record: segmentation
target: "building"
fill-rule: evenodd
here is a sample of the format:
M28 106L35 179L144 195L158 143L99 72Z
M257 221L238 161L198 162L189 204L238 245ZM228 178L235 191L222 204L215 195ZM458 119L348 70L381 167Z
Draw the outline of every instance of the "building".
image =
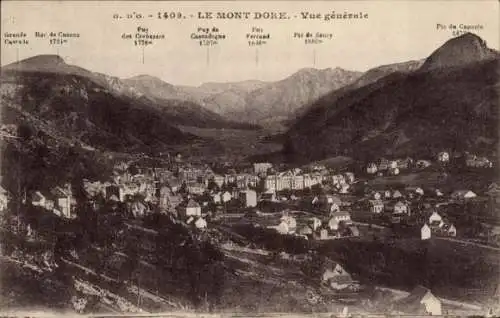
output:
M261 194L260 199L262 201L273 201L273 202L277 201L276 196L277 195L273 192L266 192Z
M440 152L437 157L437 160L442 163L448 163L450 160L450 156L448 152L444 151L442 152Z
M124 202L125 200L125 194L122 187L119 185L114 184L107 186L105 189L106 199L109 200L110 200L111 196L116 196L116 197L119 201Z
M280 219L280 221L285 223L287 224L288 232L291 233L295 233L297 225L296 219L292 216L285 214Z
M263 163L254 163L253 165L254 169L254 173L257 174L263 173L267 173L268 169L270 169L274 166L270 163L265 162Z
M369 174L373 174L377 173L378 169L376 164L372 162L370 163L369 163L366 169L367 173Z
M182 198L180 195L176 194L173 193L170 188L169 188L165 186L160 188L159 206L161 210L166 211L172 212L175 211L176 207L180 204L182 203Z
M200 217L194 222L194 226L198 229L203 229L207 228L207 223L205 219L201 217Z
M340 211L340 207L337 203L334 203L330 204L329 212L331 213L338 212Z
M9 197L8 193L4 188L0 186L0 211L2 211L6 209L8 205Z
M282 221L276 226L269 226L268 228L276 230L279 234L289 234L289 228L287 222L283 221Z
M197 202L192 199L190 199L185 205L181 206L181 216L185 218L194 217L200 217L201 215L201 207Z
M424 194L424 190L422 188L418 187L415 189L415 193L421 196L425 195Z
M145 203L142 202L138 200L135 200L130 206L130 212L134 217L139 218L137 217L142 217L147 213L148 209Z
M344 175L345 177L345 181L350 184L354 183L355 179L354 173L350 172L345 172Z
M218 193L216 193L211 195L213 203L218 204L220 204L222 201L222 197L220 192Z
M452 198L456 200L462 200L471 199L477 197L477 195L473 192L469 190L455 190L451 195Z
M410 168L413 164L413 159L409 157L405 158L407 159L398 159L397 162L397 166L400 170L402 169L406 169Z
M426 160L417 160L416 165L416 167L420 169L424 169L430 166L431 166L431 162Z
M308 225L303 225L303 226L299 228L298 233L300 235L309 236L313 234L313 229Z
M55 208L56 209L60 212L62 217L69 218L73 217L72 216L72 197L71 193L67 190L60 187L55 187L51 192L54 198Z
M188 193L196 195L200 195L204 193L205 189L204 185L200 183L196 182L189 182L187 185L186 190L187 188Z
M227 191L223 193L221 197L223 203L229 202L232 198L232 196L230 192Z
M33 206L37 206L40 207L45 208L46 204L46 197L39 191L37 191L33 193L31 202Z
M314 231L315 231L321 227L322 223L320 219L316 217L312 217L309 221L313 230Z
M384 203L380 200L371 200L369 201L370 207L370 212L377 214L379 214L383 212L384 208Z
M341 222L342 221L346 223L350 223L351 221L351 217L349 212L343 211L339 211L337 212L331 213L330 217L337 220L337 222Z
M337 264L329 264L323 272L322 277L322 282L328 285L336 290L341 290L346 288L350 286L353 282L353 280L351 276L340 264L336 263Z
M239 197L241 201L244 205L246 207L253 207L257 206L257 195L255 191L253 190L246 190L239 193Z
M345 194L349 193L350 186L347 184L342 184L341 186L340 184L338 191L339 189L339 193L344 194Z
M397 166L395 167L390 167L388 170L388 174L394 176L395 176L400 174L400 171L398 167Z
M450 224L447 229L446 229L449 236L451 236L455 237L457 233L455 226L452 224Z
M360 232L358 227L354 225L349 225L346 230L347 230L347 235L353 237L358 237L360 236Z
M392 198L397 198L395 199L403 197L402 193L398 190L395 190L392 194Z
M384 198L388 199L392 197L392 194L390 190L386 190L385 192L384 190Z
M480 168L492 168L493 165L491 161L485 157L479 157L475 155L468 155L466 158L466 165L467 167Z
M333 231L337 231L339 228L339 222L337 218L333 218L332 216L328 222L328 228Z
M434 296L430 291L430 290L422 286L417 286L408 296L396 301L394 305L394 309L398 312L405 314L418 315L424 315L439 316L443 314L442 309L442 305L441 300Z
M429 218L428 222L432 225L440 225L442 222L443 221L441 216L435 211L434 211Z
M421 240L427 240L431 238L431 228L426 224L424 224L421 228Z
M389 161L387 159L383 158L382 157L379 161L378 166L378 171L383 171L388 169L389 167Z
M393 212L395 214L409 214L409 209L407 204L401 201L399 201L394 205Z
M182 183L178 178L172 177L167 181L168 185L173 192L176 193L179 191L182 185Z
M212 179L215 184L220 188L224 183L225 181L225 177L221 175L215 174Z

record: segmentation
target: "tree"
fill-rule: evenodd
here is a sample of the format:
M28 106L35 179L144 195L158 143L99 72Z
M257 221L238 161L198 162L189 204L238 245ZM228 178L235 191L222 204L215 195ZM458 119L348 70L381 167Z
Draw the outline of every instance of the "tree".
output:
M215 180L210 180L207 186L207 188L209 191L218 192L220 191L220 189L218 185L213 181Z

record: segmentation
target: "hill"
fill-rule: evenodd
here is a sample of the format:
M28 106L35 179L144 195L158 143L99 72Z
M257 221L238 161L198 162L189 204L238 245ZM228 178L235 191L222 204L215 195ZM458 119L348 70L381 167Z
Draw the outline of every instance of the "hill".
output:
M430 156L443 149L462 151L469 150L492 154L498 141L498 113L499 63L498 54L484 46L477 47L476 43L484 43L479 37L468 34L449 41L427 58L421 67L404 72L394 72L370 83L353 89L343 89L332 93L316 102L308 112L298 120L286 134L285 155L293 160L315 160L336 155L347 155L358 159L378 157L386 155L410 155L420 157Z
M121 92L125 89L119 82L113 82L112 78L96 74L80 68L66 64L60 57L50 56L40 56L3 67L1 75L2 86L3 124L18 124L19 113L32 122L39 121L70 139L78 140L93 147L101 147L112 150L128 150L145 146L157 146L186 142L194 137L181 133L158 107L152 107L150 101L133 91ZM104 80L109 80L101 85Z
M215 112L199 105L200 99L205 94L201 92L193 94L155 77L147 75L140 75L123 81L129 88L136 91L156 105L168 116L172 122L178 125L191 126L201 128L221 128L244 129L257 129L259 126L232 121L227 119Z

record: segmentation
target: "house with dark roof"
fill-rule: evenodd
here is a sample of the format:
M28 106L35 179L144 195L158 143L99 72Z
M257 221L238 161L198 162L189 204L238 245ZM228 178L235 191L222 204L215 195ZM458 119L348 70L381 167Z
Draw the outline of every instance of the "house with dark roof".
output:
M199 203L192 199L188 199L190 200L186 202L185 203L178 206L179 211L179 215L183 218L186 219L190 217L200 217L201 215L201 207Z
M51 194L53 195L56 209L61 212L61 216L68 218L72 217L72 197L71 193L67 190L60 187L55 187L55 188L51 190Z
M337 290L341 290L346 288L350 286L353 282L351 275L338 263L328 264L323 272L322 277L322 282L327 284L332 288Z
M430 315L437 316L442 315L442 305L441 300L433 295L430 290L422 286L417 286L408 296L398 300L394 303L394 307L395 311L403 314L416 315Z

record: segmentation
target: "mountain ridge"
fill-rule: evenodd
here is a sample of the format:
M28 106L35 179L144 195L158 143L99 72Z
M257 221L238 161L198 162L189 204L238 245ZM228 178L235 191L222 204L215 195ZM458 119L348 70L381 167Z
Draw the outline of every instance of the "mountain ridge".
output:
M394 72L377 79L366 85L332 92L327 98L320 99L303 116L298 119L285 135L285 155L296 160L315 160L337 155L349 155L360 158L374 158L378 156L397 155L433 156L437 152L443 150L472 150L482 152L487 152L498 143L497 127L498 119L498 92L500 73L498 54L470 54L467 49L462 50L462 57L447 52L451 44L447 41L424 60L412 66L410 72ZM442 56L452 57L429 67L436 59L435 52ZM452 47L465 41L459 37L451 40ZM466 36L466 44L470 41Z

